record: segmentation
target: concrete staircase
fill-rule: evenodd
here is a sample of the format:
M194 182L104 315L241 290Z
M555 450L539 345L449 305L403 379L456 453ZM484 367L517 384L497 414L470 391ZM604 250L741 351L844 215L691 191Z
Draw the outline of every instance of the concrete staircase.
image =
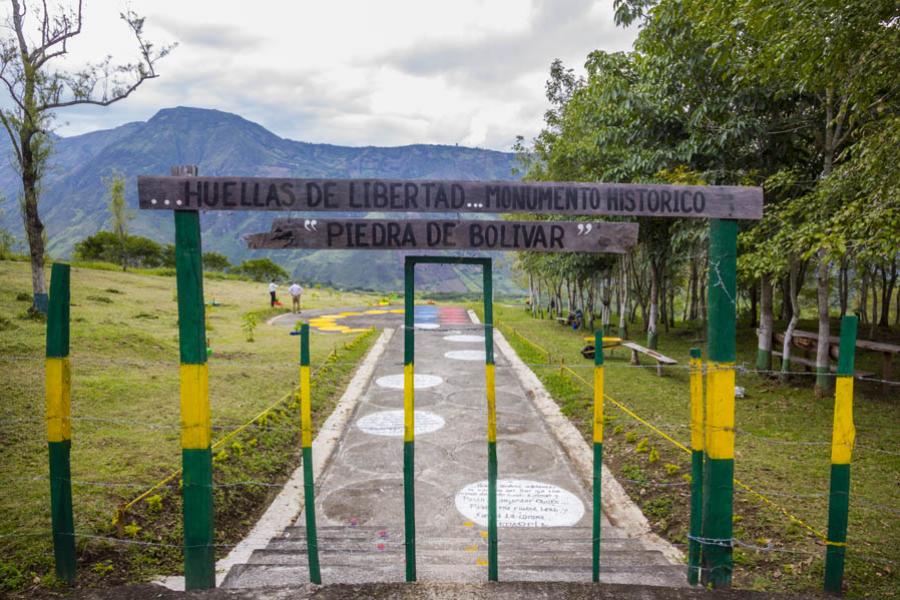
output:
M501 529L499 536L499 576L502 581L550 581L591 582L591 529L582 527ZM319 529L319 557L323 584L347 583L402 582L405 576L405 555L402 531L369 526L326 526ZM478 582L487 581L487 544L480 529L460 527L458 532L419 530L417 534L417 577L419 581ZM281 536L273 538L265 549L253 551L247 563L233 566L223 583L224 588L254 588L294 586L309 582L305 528L288 527ZM610 526L601 539L601 582L667 586L684 585L684 567L669 563L660 552L644 548L639 540L619 537L617 528Z

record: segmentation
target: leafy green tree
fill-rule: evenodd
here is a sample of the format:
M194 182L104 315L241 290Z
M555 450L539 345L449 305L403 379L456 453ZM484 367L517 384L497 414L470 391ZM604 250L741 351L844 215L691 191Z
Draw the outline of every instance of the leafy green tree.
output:
M259 259L252 259L245 261L239 266L235 270L239 273L259 282L280 280L284 280L289 277L288 273L281 267L268 258L261 258Z
M203 253L202 260L204 268L211 271L224 272L231 268L231 264L227 258L227 257L222 254L214 252Z
M107 182L110 198L108 206L111 216L113 232L118 240L120 246L121 264L123 271L127 270L128 256L126 249L126 245L128 241L128 222L133 218L133 214L127 207L125 199L125 177L120 174L114 174Z

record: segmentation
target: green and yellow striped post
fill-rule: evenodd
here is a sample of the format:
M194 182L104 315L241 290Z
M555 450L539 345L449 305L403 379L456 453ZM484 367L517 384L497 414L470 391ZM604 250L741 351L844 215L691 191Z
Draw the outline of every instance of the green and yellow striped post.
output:
M69 358L70 334L70 265L55 263L52 267L47 323L45 372L46 394L46 413L48 441L52 531L56 577L72 585L75 580L76 562L70 466L71 432L70 410L71 404L71 371Z
M700 348L690 348L690 357L691 449L691 495L689 531L690 535L687 579L690 585L696 585L699 581L701 547L697 538L701 537L702 509L703 451L704 421L702 356Z
M708 353L706 422L702 533L703 541L702 562L704 568L702 582L715 588L730 587L732 577L734 442L734 397L736 348L736 256L737 222L733 220L713 219L710 223L708 279Z
M415 329L414 312L415 262L413 257L406 257L404 268L405 311L404 328L404 445L403 460L405 549L406 561L406 582L416 582L415 519L414 462L414 335Z
M600 572L601 513L602 487L602 464L604 397L603 331L596 331L595 336L594 379L593 400L593 503L592 528L592 582L599 582Z
M315 584L321 584L321 578L318 552L312 450L311 385L309 340L309 324L304 322L301 326L300 355L300 396L301 442L303 467L307 546L310 581Z
M824 588L827 593L840 594L842 589L849 507L850 465L855 436L855 428L853 422L853 382L856 340L858 321L857 316L844 316L841 322L840 341L835 396L831 461L831 473L828 520L828 537L826 541L826 554Z
M498 539L497 516L497 482L498 472L496 438L496 414L495 371L493 341L492 280L492 261L488 258L482 267L483 279L486 390L488 421L487 426L488 448L488 581L498 581Z
M208 378L204 312L201 238L198 212L177 210L175 214L175 247L180 355L180 396L182 433L184 549L185 581L187 589L215 588L214 518L213 505L210 407L208 392Z

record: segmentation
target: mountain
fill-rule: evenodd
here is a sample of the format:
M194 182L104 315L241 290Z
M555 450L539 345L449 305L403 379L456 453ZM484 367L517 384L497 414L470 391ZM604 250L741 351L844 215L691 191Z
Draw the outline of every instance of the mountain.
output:
M118 172L127 176L127 201L134 210L131 232L164 243L172 243L174 232L172 219L158 212L137 211L137 175L169 174L170 165L198 164L202 175L278 176L283 177L372 177L418 179L513 179L514 154L459 146L415 145L396 147L351 147L301 142L280 137L260 125L233 114L209 109L178 107L161 110L146 122L133 122L112 129L56 138L39 208L48 230L50 254L68 258L76 242L110 225L105 179ZM284 214L244 212L212 212L201 215L204 250L222 252L235 264L249 257L269 256L303 281L381 290L402 288L402 267L399 255L392 252L248 251L240 240L242 234L267 230L273 218ZM0 224L24 240L17 200L20 186L9 159L0 162ZM470 278L454 269L434 268L422 278L444 292L470 290ZM0 153L10 156L9 139L2 139Z

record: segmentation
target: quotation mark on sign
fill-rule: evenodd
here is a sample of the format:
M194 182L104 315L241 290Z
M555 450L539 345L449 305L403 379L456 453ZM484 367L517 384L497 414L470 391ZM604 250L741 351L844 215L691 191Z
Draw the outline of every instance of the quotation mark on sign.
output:
M317 231L316 227L317 225L317 220L310 220L308 219L304 221L304 229L308 231Z
M578 227L578 235L586 235L591 232L593 227L589 222L588 224L578 224L577 229Z

